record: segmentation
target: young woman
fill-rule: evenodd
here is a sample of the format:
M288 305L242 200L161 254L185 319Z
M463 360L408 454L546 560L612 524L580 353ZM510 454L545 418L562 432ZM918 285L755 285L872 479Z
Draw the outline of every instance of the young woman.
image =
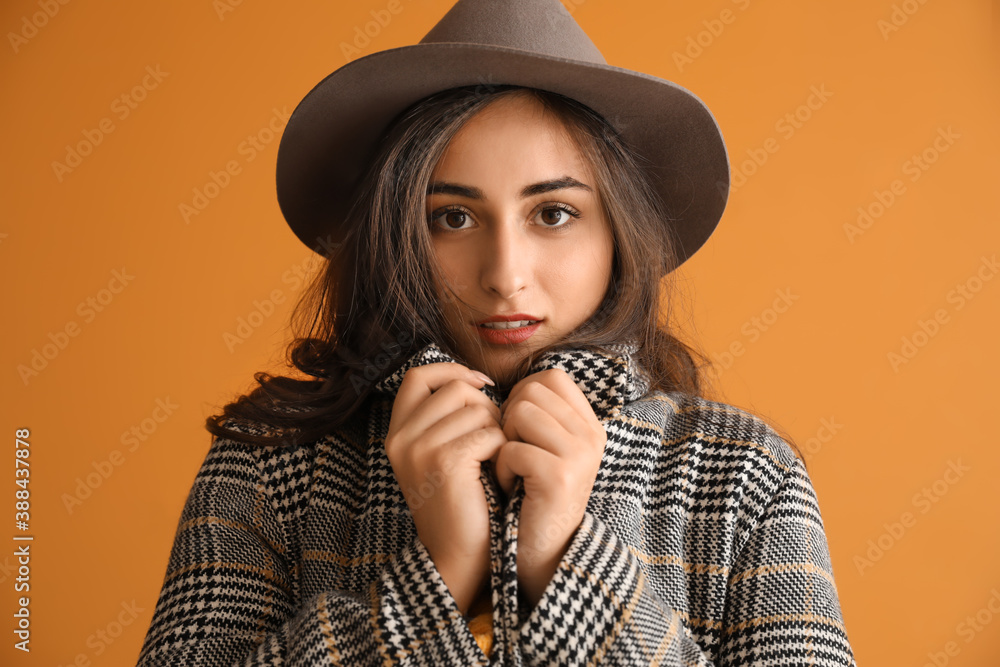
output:
M322 81L295 110L278 151L278 193L283 213L297 235L329 259L293 318L306 330L290 348L292 363L311 379L256 375L261 386L206 423L215 437L186 504L139 665L584 665L853 665L816 496L802 460L770 426L743 410L704 398L695 353L671 333L662 312L664 278L704 243L721 216L729 179L725 150L711 115L692 94L668 82L609 66L557 0L461 0L419 45L363 57ZM362 155L367 169L347 166Z

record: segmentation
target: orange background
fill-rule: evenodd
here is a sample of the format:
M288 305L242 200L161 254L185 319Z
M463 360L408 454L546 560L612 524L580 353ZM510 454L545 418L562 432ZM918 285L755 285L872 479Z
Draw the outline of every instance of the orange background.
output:
M825 522L846 626L860 665L995 665L1000 651L1000 514L997 499L996 381L1000 367L996 350L1000 281L987 263L1000 249L998 202L1000 90L1000 5L979 0L799 2L791 0L564 1L610 63L673 80L697 93L715 113L743 182L735 191L716 235L681 271L686 331L719 362L718 385L726 401L758 411L786 429L805 450ZM38 0L15 0L0 8L3 148L0 262L11 299L3 325L5 517L0 541L13 545L13 433L31 428L31 654L13 650L14 547L0 549L0 662L9 665L134 665L158 595L180 510L210 441L203 419L252 384L252 372L280 367L287 319L312 256L284 225L273 193L277 138L250 151L247 138L283 124L274 109L290 111L314 84L347 61L343 49L388 2L242 2L220 16L217 3L67 2L34 33L23 22L42 10ZM350 58L418 41L447 10L451 0L400 0L402 9ZM241 171L187 224L178 209L232 160ZM223 336L273 295L281 302L247 340L230 349ZM114 127L71 172L57 175L52 165L102 125ZM78 327L40 372L24 381L17 370L73 323ZM65 498L102 469L108 473L90 495L67 507ZM850 239L860 206L880 215ZM119 101L147 79L127 117ZM795 297L783 312L771 311L780 291ZM123 434L146 423L145 441L122 440ZM87 298L105 299L100 311L87 311ZM805 119L795 127L781 120L797 112ZM812 86L827 93L807 107ZM115 270L130 275L125 286L113 281ZM911 160L927 150L926 171ZM691 47L690 63L674 57ZM904 337L916 346L903 358Z

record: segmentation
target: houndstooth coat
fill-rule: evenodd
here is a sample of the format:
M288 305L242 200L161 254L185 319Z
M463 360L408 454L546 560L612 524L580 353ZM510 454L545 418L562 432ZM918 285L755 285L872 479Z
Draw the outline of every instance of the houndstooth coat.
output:
M505 508L494 474L484 461L481 475L491 513L493 644L488 657L480 648L421 541L383 448L394 397L408 368L453 359L432 343L410 356L396 372L378 382L357 420L313 444L289 448L251 446L215 437L184 506L159 599L139 657L138 666L323 665L670 665L729 666L856 665L843 622L819 506L808 473L789 447L768 425L738 408L680 393L652 392L630 346L615 346L601 352L561 349L536 360L531 371L562 368L584 392L608 434L604 455L582 522L537 606L527 611L519 603L516 569L518 517L524 494L520 477ZM502 398L488 385L482 389L499 405Z

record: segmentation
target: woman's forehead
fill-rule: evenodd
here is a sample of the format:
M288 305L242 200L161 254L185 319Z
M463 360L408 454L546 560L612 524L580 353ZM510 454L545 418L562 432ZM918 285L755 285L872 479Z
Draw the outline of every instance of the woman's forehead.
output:
M515 99L502 98L475 115L458 131L448 144L433 171L432 180L456 178L460 175L465 180L478 177L511 179L516 177L533 183L569 175L587 183L593 180L593 169L586 157L580 149L568 125L556 114L532 97L519 96Z
M569 134L568 126L555 110L547 106L533 94L524 90L518 90L498 96L477 112L463 125L458 134L471 128L486 124L517 123L529 122L536 125L549 127L554 130Z

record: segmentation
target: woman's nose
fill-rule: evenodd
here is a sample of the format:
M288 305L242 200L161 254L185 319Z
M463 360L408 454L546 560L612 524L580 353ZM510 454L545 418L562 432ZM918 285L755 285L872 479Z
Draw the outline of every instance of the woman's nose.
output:
M532 254L528 247L528 240L518 224L510 222L494 225L483 250L481 274L481 284L484 289L506 299L512 297L525 288L528 280Z

